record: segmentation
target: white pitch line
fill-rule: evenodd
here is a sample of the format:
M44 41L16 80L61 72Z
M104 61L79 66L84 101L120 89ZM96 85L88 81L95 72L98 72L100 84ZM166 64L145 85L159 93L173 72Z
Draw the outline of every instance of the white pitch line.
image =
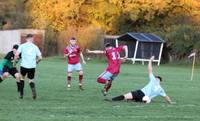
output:
M139 115L127 116L129 115L125 116L118 116L114 115L104 116L106 115L100 116L99 114L98 118L103 119L109 119L118 118L122 118L137 119L165 119L169 118L174 119L172 118L177 119L177 118L180 119L200 119L200 116L187 116L189 115L181 116L177 116L169 115L157 116ZM76 117L88 119L86 118L93 118L93 116L85 115L78 115L74 114L74 115L69 114L71 115L66 115L65 117L72 118L76 118ZM50 115L51 118L55 118L58 116L53 115L55 116Z
M37 107L37 109L48 109L52 110L67 109L79 109L79 107L77 106L69 106L63 107L65 106L60 106L56 107ZM178 108L191 107L195 107L199 108L200 106L198 105L189 104L183 105L174 105L164 104L162 105L161 106L161 107L174 108ZM144 104L144 105L142 104L140 105L135 105L131 108L148 108L148 105ZM87 108L92 109L99 109L99 106L86 106ZM113 105L112 108L119 108L120 110L121 105ZM28 106L30 107L26 107L25 109L34 109L36 107ZM151 103L150 106L152 107ZM17 109L21 109L20 108L17 108ZM23 109L25 108L21 108L22 109Z
M144 118L144 119L148 118L146 119L151 118L175 118L188 119L193 119L196 118L194 119L200 118L200 116L186 116L188 115L182 116L175 116L171 115L157 116L150 116L144 115L146 116L129 116L127 117L134 118Z
M164 107L173 107L171 108L176 107L181 107L179 108L184 107L200 107L199 105L189 104L182 105L178 105L174 104L176 105L161 105Z

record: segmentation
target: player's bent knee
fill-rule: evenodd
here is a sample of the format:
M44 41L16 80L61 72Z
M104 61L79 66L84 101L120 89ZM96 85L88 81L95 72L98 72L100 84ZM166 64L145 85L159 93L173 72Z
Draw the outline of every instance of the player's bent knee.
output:
M99 83L105 84L106 82L106 80L102 78L98 78L97 81Z
M16 73L15 76L16 80L20 80L21 78L19 73Z
M25 76L20 76L20 80L24 80L25 78Z
M29 83L34 82L34 80L33 79L29 79Z
M3 78L7 78L9 75L10 74L6 72L3 74Z
M128 92L130 93L125 94L124 96L126 100L130 100L133 99L132 93Z
M83 71L82 70L78 72L80 74L78 75L83 75Z
M72 74L72 72L68 72L68 76L71 76Z

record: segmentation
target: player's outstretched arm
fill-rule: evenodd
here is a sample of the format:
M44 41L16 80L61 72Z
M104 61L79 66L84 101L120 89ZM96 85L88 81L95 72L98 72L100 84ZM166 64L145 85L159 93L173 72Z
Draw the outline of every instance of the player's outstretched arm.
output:
M82 53L83 52L80 52L80 56L82 60L83 64L86 64L86 62Z
M128 57L128 49L127 45L124 45L123 48L124 52L125 50L125 54L124 58L127 59Z
M98 50L92 50L94 51L87 49L86 50L87 53L98 54L104 54L105 52L106 51Z
M153 70L152 63L154 59L154 57L153 55L150 59L148 66L148 71L150 76L153 72Z
M172 101L169 96L165 96L164 98L167 103L171 104L175 104L175 102L172 102Z

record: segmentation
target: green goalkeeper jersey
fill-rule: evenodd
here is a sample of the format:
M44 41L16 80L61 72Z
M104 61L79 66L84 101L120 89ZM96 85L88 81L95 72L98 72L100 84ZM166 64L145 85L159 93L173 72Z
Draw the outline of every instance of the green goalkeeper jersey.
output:
M0 70L3 70L3 67L6 66L11 69L12 67L13 69L14 56L15 56L13 52L14 51L11 51L8 53L7 54L2 60L0 64Z

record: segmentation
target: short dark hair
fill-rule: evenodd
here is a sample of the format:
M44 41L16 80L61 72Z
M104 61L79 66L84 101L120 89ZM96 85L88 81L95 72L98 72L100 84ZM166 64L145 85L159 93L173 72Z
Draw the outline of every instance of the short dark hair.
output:
M107 43L106 42L105 47L111 47L113 46L109 43Z
M154 76L157 78L161 81L163 81L162 78L163 77L158 76Z
M76 38L75 37L71 37L70 40L76 40Z
M28 34L27 33L26 38L32 38L33 36L33 34Z
M8 24L7 23L7 21L2 21L2 25Z
M19 45L15 44L14 46L13 44L13 49L18 49Z

